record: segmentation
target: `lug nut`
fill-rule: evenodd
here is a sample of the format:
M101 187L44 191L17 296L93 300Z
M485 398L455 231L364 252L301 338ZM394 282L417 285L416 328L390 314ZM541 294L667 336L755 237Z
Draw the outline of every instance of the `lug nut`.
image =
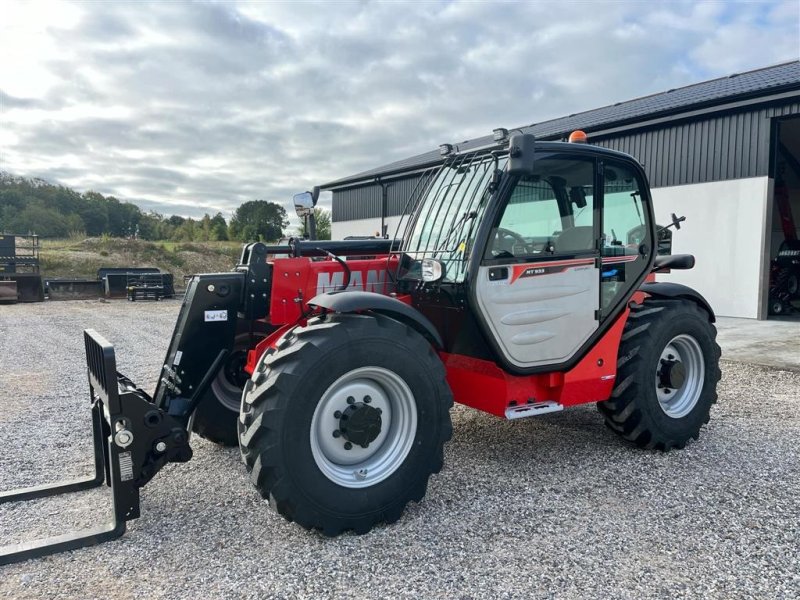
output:
M364 397L364 403L371 403L372 399L371 400L371 396L367 395L365 396Z
M333 432L333 436L334 438L338 438L341 437L341 432L338 430L334 430Z
M360 446L365 449L368 448L369 444L370 443L366 442Z
M347 404L351 405L355 403L355 398L351 396L348 396L346 401L347 403Z
M344 449L347 450L351 450L352 448L352 443L348 441L344 445Z
M380 408L376 408L377 412L378 414L382 414L382 409Z
M156 443L155 448L157 452L162 453L167 449L167 446L165 442L161 441L160 441Z
M341 418L342 414L340 410L339 412L338 410L334 412L334 418L338 418L337 419Z

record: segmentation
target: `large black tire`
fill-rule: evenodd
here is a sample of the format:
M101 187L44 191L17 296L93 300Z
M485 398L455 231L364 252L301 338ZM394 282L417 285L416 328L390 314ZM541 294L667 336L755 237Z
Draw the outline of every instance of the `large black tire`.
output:
M238 324L233 349L227 360L214 379L195 412L192 423L192 431L210 441L230 448L238 444L238 434L237 425L243 387L248 378L246 373L242 370L246 361L247 351L252 348L274 328L260 322L254 323L254 329L251 334L249 323L242 321Z
M780 299L776 296L770 295L768 301L768 314L772 316L779 316L784 314L787 312L786 303Z
M697 439L703 425L709 421L710 409L717 399L716 387L721 375L719 367L720 349L715 340L716 330L707 312L694 302L687 300L660 300L648 299L641 305L633 305L624 330L619 348L616 383L610 399L597 405L607 425L617 434L640 447L668 451L673 448L683 448L689 439ZM675 363L668 358L675 348L680 368L672 368ZM685 373L683 383L678 384Z
M308 529L317 528L330 537L349 529L364 534L378 523L398 520L408 502L422 500L431 474L439 472L443 464L443 445L453 434L449 411L453 403L441 361L431 345L416 331L387 317L363 315L336 315L314 319L287 334L276 348L263 356L243 395L240 422L240 449L254 485L280 514ZM366 406L384 406L379 437L359 447L344 448L348 441L337 428L342 422L319 433L331 419L339 419L350 404L356 410L371 412ZM356 464L342 465L325 455L324 447L340 452L349 451L373 455ZM352 390L365 383L374 387L377 400ZM357 483L362 466L370 464L369 472ZM374 466L380 457L391 457L382 466ZM393 455L390 448L404 448ZM377 477L374 484L367 477Z

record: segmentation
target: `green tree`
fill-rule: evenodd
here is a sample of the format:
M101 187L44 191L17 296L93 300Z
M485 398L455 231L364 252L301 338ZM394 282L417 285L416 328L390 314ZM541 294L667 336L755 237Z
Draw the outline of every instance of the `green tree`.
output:
M194 219L188 218L189 219L184 219L180 226L176 228L172 238L176 241L180 241L189 242L197 240L197 223Z
M211 220L211 227L212 239L218 241L226 241L229 239L228 230L228 226L222 214L218 212Z
M314 207L314 214L316 225L316 238L320 240L331 240L331 217L330 212L321 207ZM305 219L301 220L300 235L305 238L308 234L307 223Z
M46 237L64 237L69 233L71 228L83 229L83 224L79 217L74 215L77 219L66 219L64 215L49 208L33 198L23 209L12 216L6 226L9 232L23 234L34 233Z
M139 208L133 204L121 202L112 196L107 197L108 223L108 233L113 236L123 237L128 236L133 234L141 216L141 212Z
M107 199L98 193L89 191L83 194L82 199L81 206L78 211L85 225L86 233L91 236L98 236L108 231L108 216Z
M282 237L283 229L288 226L289 222L286 211L281 205L272 202L261 200L247 201L237 208L231 220L229 229L232 237L244 242L255 241L275 241Z
M185 218L178 215L172 215L166 219L166 222L173 227L176 228L182 225L185 220Z

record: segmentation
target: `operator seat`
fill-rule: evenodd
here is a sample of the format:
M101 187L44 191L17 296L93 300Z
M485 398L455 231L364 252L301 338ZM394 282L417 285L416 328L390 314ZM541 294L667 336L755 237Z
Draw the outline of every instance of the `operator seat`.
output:
M562 252L586 250L594 249L593 226L577 226L563 231L557 238L554 243L555 251Z

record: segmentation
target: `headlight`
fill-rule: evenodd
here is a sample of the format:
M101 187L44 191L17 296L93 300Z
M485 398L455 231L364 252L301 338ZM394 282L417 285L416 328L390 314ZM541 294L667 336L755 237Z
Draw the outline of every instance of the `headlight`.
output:
M421 265L421 270L422 280L425 282L435 282L441 280L444 274L444 265L440 261L433 259L423 259Z

